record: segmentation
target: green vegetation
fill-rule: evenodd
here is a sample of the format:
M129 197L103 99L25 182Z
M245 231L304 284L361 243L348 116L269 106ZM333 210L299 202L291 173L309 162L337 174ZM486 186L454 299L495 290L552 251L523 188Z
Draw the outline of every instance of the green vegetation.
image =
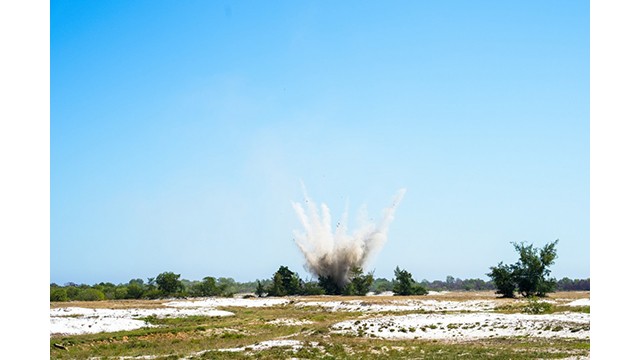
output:
M349 271L347 284L341 286L340 282L330 276L319 276L318 286L322 289L324 294L331 295L364 295L370 291L374 281L373 272L371 272L365 275L362 268L353 266Z
M513 273L514 273L513 265L505 265L501 262L495 267L490 267L491 272L487 274L493 281L497 289L496 293L508 298L513 298L517 287Z
M270 286L260 291L266 292L268 296L316 295L321 295L325 294L334 295L364 295L369 292L373 281L373 273L363 274L362 268L356 267L351 268L349 275L349 282L344 286L340 286L339 283L330 277L326 277L320 276L318 282L308 281L302 281L298 275L285 266L281 266L273 276Z
M570 279L565 277L557 281L556 291L590 291L590 278L584 279Z
M293 272L285 266L281 266L275 274L274 274L271 286L266 290L269 296L301 295L303 286L301 280L297 274Z
M141 279L131 279L128 283L116 285L112 283L101 282L92 286L81 284L67 283L63 287L54 283L50 284L50 301L87 301L133 299L154 299L170 297L189 297L222 296L227 297L239 292L254 292L259 281L244 283L236 283L232 278L220 278L206 277L201 281L192 281L180 279L180 275L172 272L164 272L155 277L148 278L146 283ZM269 280L261 282L261 285L268 284Z
M505 265L501 262L495 267L490 267L491 271L487 274L493 281L497 289L497 293L505 297L514 297L515 291L526 297L538 296L542 297L556 289L557 280L549 278L550 272L549 268L554 262L557 257L557 252L556 248L558 240L547 244L542 249L534 248L532 244L526 245L523 243L512 243L519 256L519 260L515 264L509 265Z
M259 281L258 280L255 294L259 297L261 297L267 294L267 290L264 288L263 284Z
M166 296L177 295L183 293L185 288L183 284L179 280L181 274L175 274L172 272L165 272L160 274L156 277L155 282L163 296L168 297Z
M351 281L345 288L343 292L344 295L356 295L363 296L367 294L370 290L371 286L373 282L373 273L371 272L365 275L363 274L363 270L359 267L353 267L350 272Z
M531 314L536 314L551 313L552 311L553 305L550 303L540 301L536 296L527 299L527 305L524 307L523 312Z
M164 272L155 277L148 278L146 283L141 278L131 279L128 283L116 285L107 281L92 285L68 283L61 287L54 283L50 284L50 302L134 299L156 299L170 297L197 297L218 296L229 297L239 293L254 293L258 296L313 295L363 295L370 291L377 293L393 291L397 294L426 294L426 289L438 291L446 290L451 291L461 290L468 291L494 290L506 297L513 297L515 292L520 289L525 294L539 296L555 286L554 280L545 278L548 276L548 259L554 256L556 242L546 246L548 250L539 253L530 246L516 245L523 256L517 264L505 266L502 262L496 267L491 267L492 272L488 274L492 280L487 282L481 279L461 279L448 276L445 281L436 280L431 282L424 280L419 283L414 281L411 274L397 267L398 273L393 281L383 278L373 278L373 273L364 274L361 268L352 267L350 276L351 282L340 288L333 279L321 277L316 281L302 281L300 277L285 266L281 266L271 279L240 283L231 278L206 276L200 281L180 280L180 275L172 272ZM561 291L590 290L590 279L570 279L566 277L557 282L556 289ZM535 275L533 281L528 280L531 274ZM541 257L546 254L545 263Z
M530 297L532 298L527 298L525 303L520 302L516 303L510 303L499 306L494 309L495 312L510 314L516 313L539 314L550 314L564 312L590 313L590 305L580 306L571 306L560 304L555 304L542 301L536 297Z
M393 287L393 291L394 295L424 295L428 293L427 289L416 283L413 279L411 273L403 269L402 270L397 266L394 272L395 276Z

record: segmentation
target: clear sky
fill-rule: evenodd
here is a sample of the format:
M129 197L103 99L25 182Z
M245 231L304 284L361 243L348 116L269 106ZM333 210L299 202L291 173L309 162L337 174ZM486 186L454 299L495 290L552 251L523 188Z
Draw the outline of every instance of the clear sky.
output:
M205 276L232 277L240 282L269 277L283 264L309 279L291 232L300 228L290 201L302 201L301 179L315 202L327 202L336 219L347 201L353 211L366 202L371 216L377 218L399 188L408 189L389 231L389 240L372 264L376 276L391 278L396 265L411 271L416 279L443 279L447 276L485 278L490 265L517 260L511 242L527 241L538 246L560 238L557 263L551 268L553 277L589 278L589 1L264 2L260 1L51 1L51 149L51 209L50 274L52 282L124 282L170 270L194 281Z

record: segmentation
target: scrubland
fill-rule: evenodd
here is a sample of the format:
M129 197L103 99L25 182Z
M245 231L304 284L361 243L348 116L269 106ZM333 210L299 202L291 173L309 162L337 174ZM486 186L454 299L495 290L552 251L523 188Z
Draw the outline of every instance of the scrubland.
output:
M226 298L116 301L51 303L50 315L51 323L51 359L352 359L440 359L453 358L488 359L584 359L589 357L590 306L588 292L559 292L542 299L500 299L492 292L433 292L425 296L368 296L364 297L322 296L246 299Z

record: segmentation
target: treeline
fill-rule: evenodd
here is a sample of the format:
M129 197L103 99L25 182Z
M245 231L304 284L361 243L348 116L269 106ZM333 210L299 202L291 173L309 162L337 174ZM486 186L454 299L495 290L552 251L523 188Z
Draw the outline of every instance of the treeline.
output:
M355 266L349 270L346 280L342 279L334 279L329 276L319 276L318 281L302 281L298 275L290 270L285 266L281 266L273 276L269 285L264 286L259 282L256 296L264 296L323 295L363 296L371 292L375 285L379 289L384 288L386 289L378 292L387 291L385 286L396 295L424 295L428 293L428 290L414 280L409 272L398 267L394 270L395 278L390 282L385 279L374 279L372 272L364 274L361 268Z
M233 278L223 277L206 277L199 281L180 279L180 275L169 272L165 272L153 278L148 278L146 282L141 279L132 279L128 283L116 284L105 282L92 285L69 283L62 285L50 284L50 301L86 301L132 299L156 299L170 297L206 297L210 296L229 297L239 294L254 294L258 296L313 295L329 294L319 281L303 281L300 277L285 266L281 266L271 279L257 280L249 282L236 282ZM391 280L384 278L373 278L373 273L363 274L360 270L355 272L354 281L348 284L338 295L364 295L370 292L377 294L389 292L400 295L421 294L424 288L424 295L430 291L471 291L496 290L494 283L480 279L462 279L448 275L444 281L440 280L415 282L409 272L396 268L395 278ZM572 279L565 277L557 282L557 291L590 291L590 279ZM331 293L336 294L335 288Z
M426 280L421 281L420 284L433 291L470 291L497 290L493 281L485 281L481 279L467 279L453 278L453 276L447 276L446 281L436 280L431 282ZM557 281L556 291L590 291L590 278L584 279L572 279L565 277ZM376 284L374 281L374 288Z
M557 282L557 291L590 291L590 278L584 279L569 279L567 276Z
M107 281L92 285L67 283L62 286L54 283L50 284L50 301L87 301L133 299L155 299L171 297L204 297L213 296L230 297L238 293L251 293L255 292L259 281L240 283L231 278L222 277L218 278L206 277L199 281L192 281L180 278L180 274L176 274L172 272L164 272L155 277L148 278L146 282L139 278L130 280L128 283L114 284Z

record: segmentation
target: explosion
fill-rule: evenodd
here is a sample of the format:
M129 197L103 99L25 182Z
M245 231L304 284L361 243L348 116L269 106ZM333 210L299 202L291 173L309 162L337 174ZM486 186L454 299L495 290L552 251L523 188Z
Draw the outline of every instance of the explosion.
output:
M393 221L395 211L407 189L400 189L393 198L391 205L383 210L383 218L376 224L367 219L366 207L362 205L357 228L350 235L348 231L348 205L333 232L330 211L326 204L322 203L319 212L317 206L309 196L303 186L304 197L306 209L298 202L291 203L304 229L303 233L294 229L294 240L306 259L305 269L322 279L331 279L340 289L350 282L350 273L353 268L363 268L382 247L386 242L389 225Z

